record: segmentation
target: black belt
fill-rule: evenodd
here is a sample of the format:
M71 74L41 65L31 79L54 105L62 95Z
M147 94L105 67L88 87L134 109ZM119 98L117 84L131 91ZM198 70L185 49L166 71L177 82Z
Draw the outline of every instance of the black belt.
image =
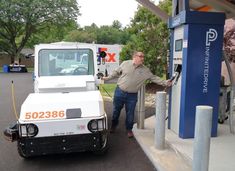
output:
M129 92L122 90L118 85L117 88L119 88L122 92L132 94L137 94L139 92L133 93L134 92Z

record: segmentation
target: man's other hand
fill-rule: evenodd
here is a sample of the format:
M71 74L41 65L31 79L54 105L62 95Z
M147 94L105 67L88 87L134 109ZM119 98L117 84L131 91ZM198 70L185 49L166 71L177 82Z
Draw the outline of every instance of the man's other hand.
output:
M101 77L101 80L105 80L104 81L108 79L108 77Z
M166 88L167 87L171 87L172 85L172 80L168 79L170 80L167 80Z

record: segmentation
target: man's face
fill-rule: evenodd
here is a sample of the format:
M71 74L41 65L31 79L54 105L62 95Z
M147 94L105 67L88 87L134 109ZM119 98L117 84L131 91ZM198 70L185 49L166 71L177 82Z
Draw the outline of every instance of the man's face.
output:
M144 54L141 52L137 52L133 58L134 64L138 66L144 63Z

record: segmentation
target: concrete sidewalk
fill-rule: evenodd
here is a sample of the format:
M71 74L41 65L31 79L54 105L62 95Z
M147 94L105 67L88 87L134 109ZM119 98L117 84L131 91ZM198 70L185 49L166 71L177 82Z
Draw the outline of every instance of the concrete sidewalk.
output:
M137 125L135 123L133 130L136 139L144 151L158 171L192 171L193 139L182 139L177 136L172 130L166 129L166 146L165 150L157 150L154 146L154 135L155 119L155 115L146 119L145 120L145 129L137 129ZM229 128L228 123L218 124L218 137L211 138L210 152L209 171L235 171L235 135L231 134Z

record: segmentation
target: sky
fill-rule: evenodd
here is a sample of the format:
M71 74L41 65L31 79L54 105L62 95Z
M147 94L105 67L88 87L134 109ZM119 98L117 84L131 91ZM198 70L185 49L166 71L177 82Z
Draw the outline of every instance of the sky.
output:
M105 25L112 25L113 20L117 20L120 21L123 27L124 27L130 24L130 20L134 17L135 11L137 11L138 2L135 0L77 0L79 7L80 5L80 10L81 16L78 17L78 24L82 27L86 26L90 26L93 22L94 23L98 26Z

